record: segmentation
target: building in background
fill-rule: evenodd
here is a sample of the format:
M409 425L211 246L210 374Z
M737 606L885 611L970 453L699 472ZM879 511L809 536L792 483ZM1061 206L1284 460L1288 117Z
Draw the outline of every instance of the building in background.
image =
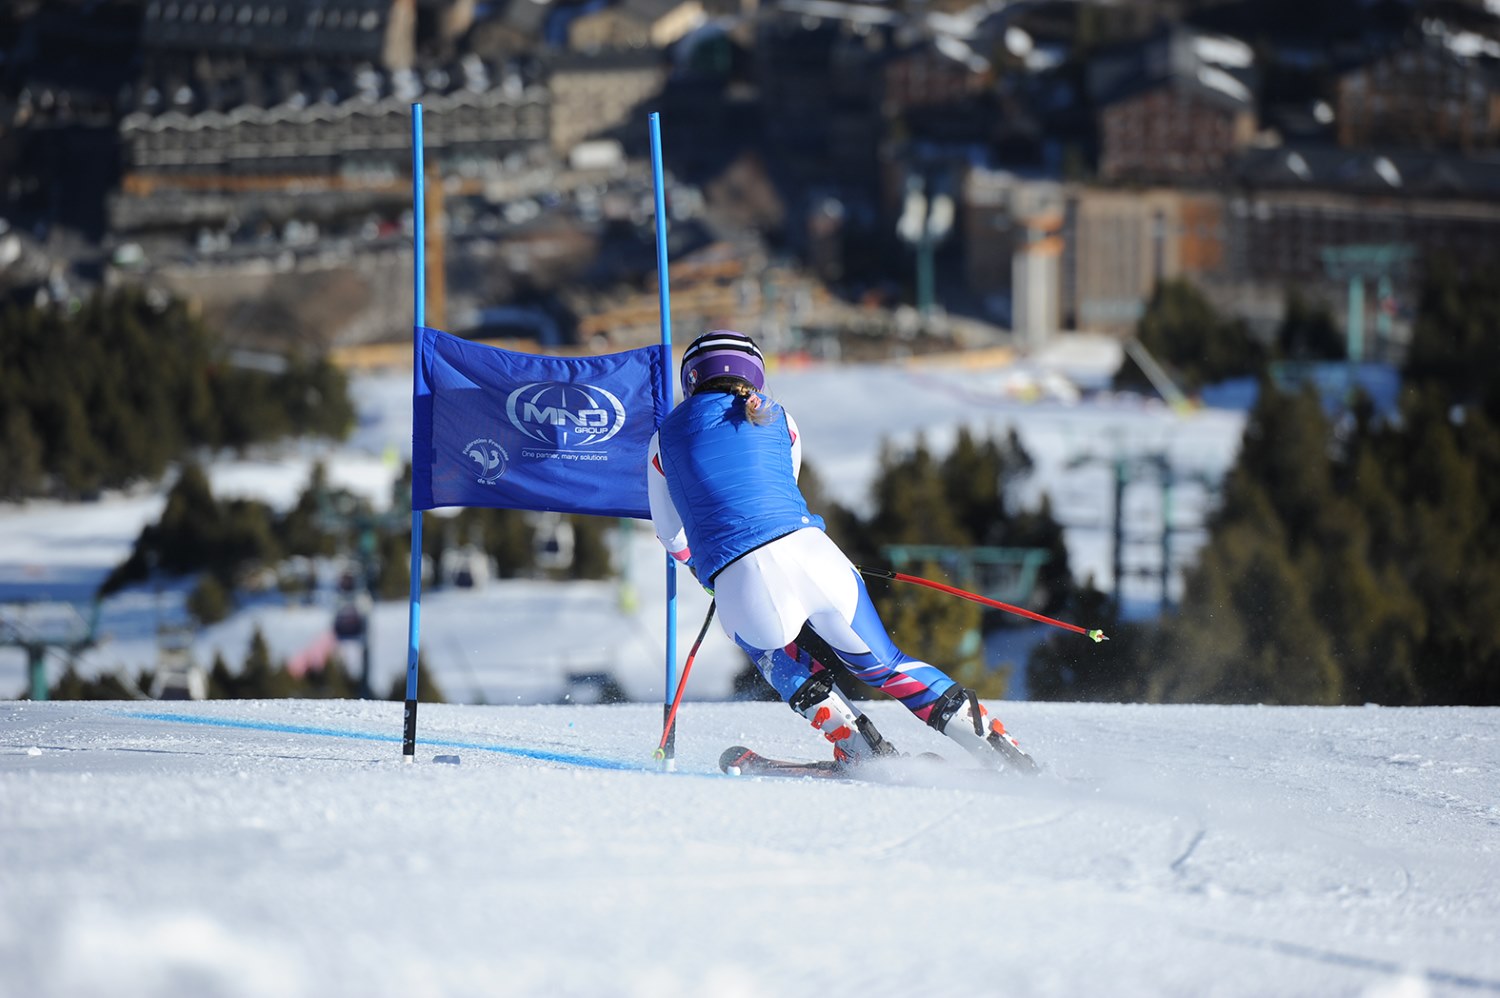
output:
M141 38L147 58L158 60L173 56L196 62L215 59L250 60L303 60L324 64L366 63L390 70L409 69L414 65L417 10L416 0L341 0L337 3L305 0L151 0L145 4Z
M1223 269L1225 229L1222 218L1225 203L1222 194L1162 188L1129 191L1080 185L1069 190L1064 228L1066 246L1062 283L1062 320L1067 328L1122 331L1131 328L1144 312L1145 305L1160 281L1186 277L1200 283L1216 279Z
M668 67L660 52L651 48L606 51L585 55L561 55L552 62L549 83L551 102L550 142L553 153L565 157L581 142L603 135L628 124L642 127L645 102L659 95L665 83Z
M1418 40L1366 59L1338 74L1334 89L1334 114L1338 143L1347 148L1444 150L1471 153L1493 150L1500 142L1500 78L1494 65L1500 56L1500 44L1471 33L1456 34L1439 25L1427 26Z
M621 2L590 11L572 20L568 27L568 48L576 52L591 52L614 49L665 49L705 21L706 15L701 0L621 0Z
M1026 343L1061 327L1129 333L1160 280L1186 277L1262 330L1276 322L1290 285L1334 308L1398 316L1419 281L1418 262L1448 251L1470 267L1495 257L1500 190L1495 183L1500 18L1471 4L1445 8L1441 17L1341 0L1295 20L1221 4L1136 4L1080 11L1071 5L897 6L822 0L626 0L578 3L496 0L19 0L0 7L0 219L28 260L10 273L61 275L103 282L172 276L174 287L220 305L209 317L274 329L379 331L402 307L393 294L408 231L411 103L424 105L430 190L440 193L451 289L469 314L505 307L542 310L565 341L599 313L618 316L651 266L646 116L662 112L677 260L709 242L746 247L819 285L797 290L820 318L789 317L788 342L834 313L888 331L897 307L917 303L927 330L951 315L1006 324ZM954 222L947 239L903 241L900 231L914 188ZM1400 260L1401 272L1369 274L1365 306L1356 306L1350 261ZM747 265L734 294L748 299L757 269ZM716 288L703 315L727 312ZM362 300L371 314L344 323Z
M1200 183L1218 180L1233 156L1252 142L1257 130L1254 59L1249 45L1236 39L1173 26L1143 41L1095 57L1088 66L1088 89L1097 112L1099 139L1098 174L1103 181L1177 182Z
M1011 328L1019 347L1032 350L1039 349L1061 329L1060 296L1061 263L1065 247L1062 231L1063 217L1060 213L1049 213L1021 219L1024 240L1012 257L1013 302Z

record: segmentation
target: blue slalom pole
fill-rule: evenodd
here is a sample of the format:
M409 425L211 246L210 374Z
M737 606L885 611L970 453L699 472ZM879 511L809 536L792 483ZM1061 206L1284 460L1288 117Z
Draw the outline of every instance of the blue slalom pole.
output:
M659 113L653 111L649 116L649 126L654 184L662 364L661 369L663 396L670 405L675 397L672 367L670 295L668 276L667 230ZM658 751L664 769L675 769L675 726L672 708L676 683L675 664L677 637L677 590L676 569L671 555L666 555L666 652L663 714L665 739Z
M410 534L411 559L410 564L409 633L404 717L403 760L408 763L414 762L417 720L423 515L412 502ZM425 191L422 105L415 102L412 106L412 166L414 278L413 389L414 399L421 368L420 339L414 330L425 325Z

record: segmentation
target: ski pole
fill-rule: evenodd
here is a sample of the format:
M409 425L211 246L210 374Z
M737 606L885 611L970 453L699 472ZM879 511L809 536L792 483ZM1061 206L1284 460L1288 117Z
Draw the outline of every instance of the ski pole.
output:
M673 747L675 728L675 719L695 657L705 637L716 608L716 602L711 600L705 619L687 657L675 696L665 717L663 731L659 745L653 754L656 760L665 760L669 758Z
M916 584L963 598L1040 622L1085 635L1097 643L1108 639L1101 629L1086 629L1077 625L1065 622L1019 607L992 599L964 590L931 580L883 569L872 569L856 566L856 570L864 575Z

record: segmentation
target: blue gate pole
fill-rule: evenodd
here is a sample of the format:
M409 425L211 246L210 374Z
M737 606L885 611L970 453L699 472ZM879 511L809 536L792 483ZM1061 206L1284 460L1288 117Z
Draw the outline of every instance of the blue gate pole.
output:
M409 631L403 738L403 762L414 762L417 720L423 515L412 501L410 547ZM420 338L416 330L425 325L425 191L422 105L415 102L412 106L412 160L414 284L413 379L414 400L421 367ZM412 460L418 460L414 438Z
M670 408L675 396L671 344L670 296L668 274L667 230L659 113L654 112L649 115L649 125L654 185L662 365L661 370L663 396ZM666 726L671 719L671 708L676 683L675 664L677 637L677 585L675 565L670 555L666 555L666 650L663 719ZM675 725L671 726L662 749L662 768L669 771L675 769Z

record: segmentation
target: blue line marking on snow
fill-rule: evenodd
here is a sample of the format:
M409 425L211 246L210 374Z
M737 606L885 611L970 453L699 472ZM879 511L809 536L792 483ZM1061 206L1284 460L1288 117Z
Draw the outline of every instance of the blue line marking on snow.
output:
M228 718L199 717L157 712L120 711L120 715L139 719L206 726L390 743L400 743L401 735L370 733L331 728ZM657 772L657 765L599 758L530 748L446 739L419 739L419 746L454 748L484 751L541 761L606 770Z

